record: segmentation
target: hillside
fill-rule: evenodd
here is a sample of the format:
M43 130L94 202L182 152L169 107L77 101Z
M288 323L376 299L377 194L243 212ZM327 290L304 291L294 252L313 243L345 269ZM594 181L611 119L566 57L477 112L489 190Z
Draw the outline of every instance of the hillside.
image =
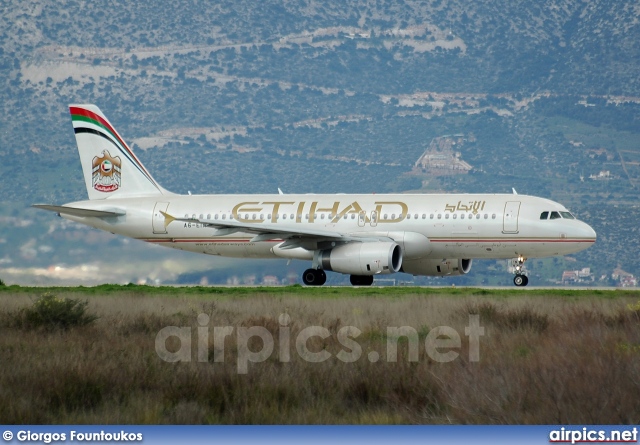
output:
M8 1L0 14L0 186L3 193L0 215L1 266L36 267L99 261L82 245L96 235L26 208L33 202L68 202L85 196L67 108L68 103L97 103L165 188L181 193L240 193L282 189L288 192L401 192L406 190L500 192L511 190L558 199L595 227L599 234L598 244L575 257L575 267L591 267L598 277L620 266L626 271L640 275L637 228L638 210L637 188L640 183L640 80L637 75L640 62L640 7L634 3L547 1L540 3L498 1L488 4L467 1L393 2L279 2L266 4L246 1L196 2L171 4L148 2ZM466 176L411 175L414 165L434 138L461 133L467 142L458 149L462 160L474 167ZM103 248L154 259L157 251L108 239ZM548 279L558 279L562 271L546 272ZM180 255L166 251L167 258L184 261Z

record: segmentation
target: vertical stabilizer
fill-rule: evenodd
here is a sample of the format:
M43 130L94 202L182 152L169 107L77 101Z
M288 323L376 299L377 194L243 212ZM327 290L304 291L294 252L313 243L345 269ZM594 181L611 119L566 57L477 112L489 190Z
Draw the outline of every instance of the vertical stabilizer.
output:
M96 105L86 105L70 105L70 111L89 199L91 200L120 197L157 195L170 194L157 183Z

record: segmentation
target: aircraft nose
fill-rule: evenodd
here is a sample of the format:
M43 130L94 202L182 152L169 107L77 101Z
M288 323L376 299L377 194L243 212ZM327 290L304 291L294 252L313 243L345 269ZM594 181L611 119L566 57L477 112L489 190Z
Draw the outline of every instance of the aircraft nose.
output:
M582 222L580 230L580 236L586 240L591 242L592 243L596 242L597 235L594 229L589 225L583 222Z

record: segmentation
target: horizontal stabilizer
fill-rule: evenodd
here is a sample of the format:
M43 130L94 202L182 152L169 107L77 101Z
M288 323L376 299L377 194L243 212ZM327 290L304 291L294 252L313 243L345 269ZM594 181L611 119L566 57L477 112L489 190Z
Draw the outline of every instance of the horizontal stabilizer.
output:
M80 217L115 217L124 215L127 213L122 210L116 210L108 211L78 208L63 206L48 205L42 204L36 204L31 207L55 212L57 213Z

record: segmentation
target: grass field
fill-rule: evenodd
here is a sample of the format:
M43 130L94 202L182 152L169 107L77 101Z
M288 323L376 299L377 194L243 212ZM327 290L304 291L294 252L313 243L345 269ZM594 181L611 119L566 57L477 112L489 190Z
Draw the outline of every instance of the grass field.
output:
M432 289L412 288L240 288L112 286L89 288L48 288L0 287L0 422L10 424L68 423L163 424L279 424L354 423L377 424L468 423L513 424L636 424L640 422L640 291ZM36 327L24 322L26 310L44 293L88 302L87 312L99 318L84 326L66 328ZM167 362L158 355L157 334L167 326L186 327L191 346L174 336L162 345L163 351L182 355L190 361ZM473 346L464 329L471 324L470 315L477 315L485 334L479 337L478 360L473 359ZM262 337L243 338L239 332L253 327L275 339L272 353L257 358L267 343ZM309 337L302 354L296 341L309 327L329 335ZM435 354L427 347L435 337L452 345L438 348ZM360 348L359 359L349 363L340 358ZM389 344L397 345L397 361L390 361ZM232 329L221 343L216 328ZM324 351L328 358L318 363L308 361ZM406 336L398 336L387 329L405 327ZM438 360L447 352L454 354L450 362ZM437 326L451 327L438 337ZM241 362L247 365L246 373L239 372Z

